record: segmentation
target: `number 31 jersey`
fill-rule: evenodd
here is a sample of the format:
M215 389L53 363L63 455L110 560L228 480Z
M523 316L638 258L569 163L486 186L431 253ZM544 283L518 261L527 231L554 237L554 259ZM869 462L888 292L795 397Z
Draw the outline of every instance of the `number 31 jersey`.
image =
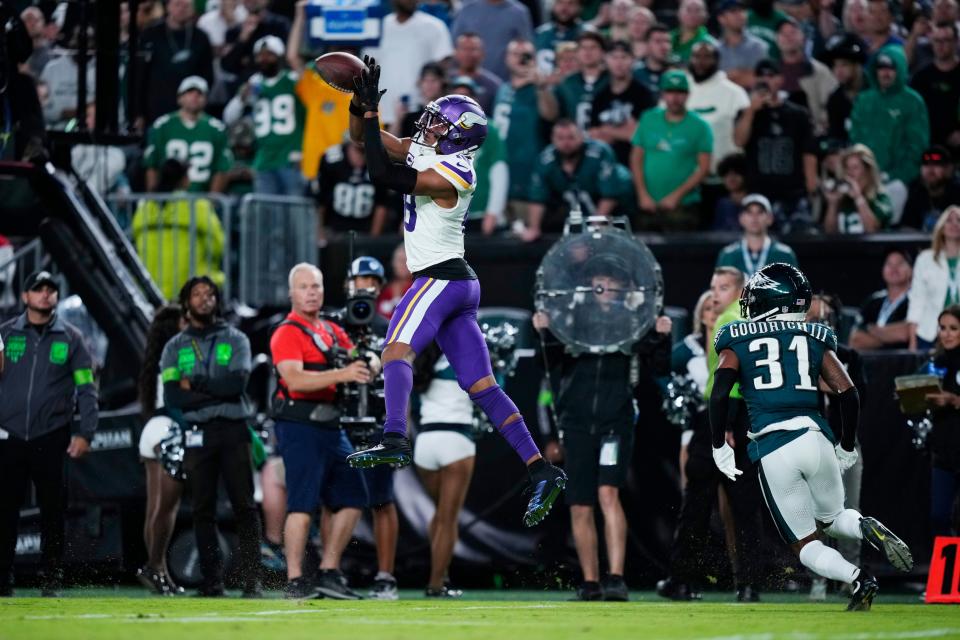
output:
M755 461L811 429L819 429L832 443L837 440L819 410L819 380L825 352L837 349L837 339L831 327L816 323L769 320L757 322L741 321L730 323L721 328L714 341L717 354L728 348L738 357L740 390L747 404L750 418L748 455Z
M477 182L472 156L466 153L438 155L433 148L412 141L406 160L408 165L419 171L434 170L454 186L459 198L452 208L441 207L429 196L404 195L404 239L408 269L415 272L451 259L464 258L464 223Z

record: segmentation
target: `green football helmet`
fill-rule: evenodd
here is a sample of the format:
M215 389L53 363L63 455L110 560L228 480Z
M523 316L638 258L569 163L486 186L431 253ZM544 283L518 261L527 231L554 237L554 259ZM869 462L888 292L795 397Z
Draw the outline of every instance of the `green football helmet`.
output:
M743 318L752 321L768 319L774 316L779 320L803 321L811 304L812 296L812 289L808 280L800 270L786 263L772 263L761 268L746 284L741 295L740 302L741 314Z

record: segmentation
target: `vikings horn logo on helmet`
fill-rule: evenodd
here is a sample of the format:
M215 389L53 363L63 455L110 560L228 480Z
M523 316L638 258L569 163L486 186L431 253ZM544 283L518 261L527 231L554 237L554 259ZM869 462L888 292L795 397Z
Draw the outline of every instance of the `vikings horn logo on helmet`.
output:
M468 111L463 113L459 119L455 124L465 129L470 129L477 125L487 126L487 119L481 115Z

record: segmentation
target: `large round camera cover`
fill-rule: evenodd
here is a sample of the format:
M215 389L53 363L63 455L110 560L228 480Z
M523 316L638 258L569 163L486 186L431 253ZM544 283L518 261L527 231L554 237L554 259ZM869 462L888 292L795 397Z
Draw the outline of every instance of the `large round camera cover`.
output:
M663 284L660 266L647 246L628 232L616 227L599 227L563 236L546 254L537 272L537 309L548 314L550 331L573 353L627 353L652 327L663 305Z

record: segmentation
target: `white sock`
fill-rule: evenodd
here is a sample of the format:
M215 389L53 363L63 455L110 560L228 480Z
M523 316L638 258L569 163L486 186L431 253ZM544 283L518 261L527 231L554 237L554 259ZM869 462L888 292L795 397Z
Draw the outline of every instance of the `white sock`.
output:
M860 513L851 509L845 509L834 521L830 526L823 530L825 534L833 538L854 539L862 539L862 534L860 528L860 521L862 517Z
M806 544L801 550L799 556L801 563L815 573L826 578L850 584L858 577L860 569L845 560L839 552L823 544L819 539Z
M375 577L375 580L395 580L393 576L389 573L384 571L378 571Z

